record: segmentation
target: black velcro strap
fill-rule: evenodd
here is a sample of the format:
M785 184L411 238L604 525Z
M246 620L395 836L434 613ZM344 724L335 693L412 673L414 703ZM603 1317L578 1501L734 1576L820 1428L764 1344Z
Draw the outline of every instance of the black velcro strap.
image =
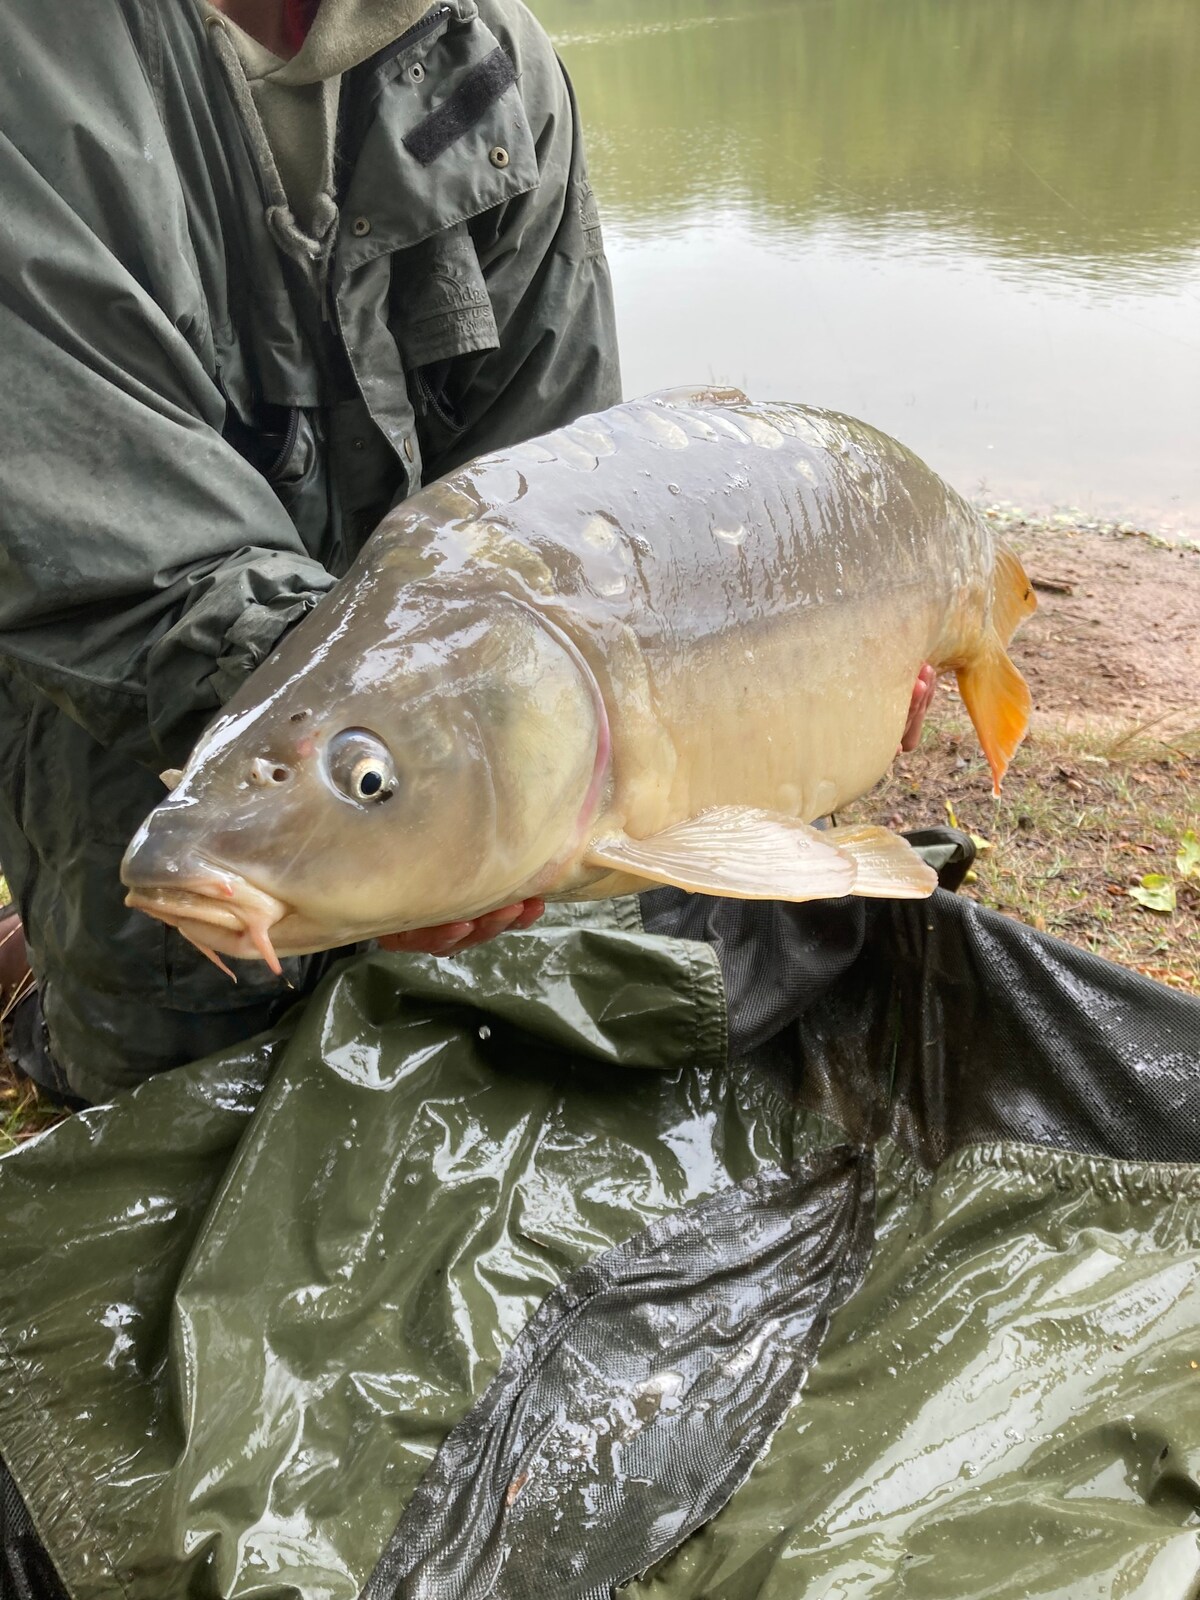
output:
M503 49L499 47L469 71L446 101L428 116L403 139L404 146L421 165L428 166L468 131L503 92L516 82L516 72L510 59Z

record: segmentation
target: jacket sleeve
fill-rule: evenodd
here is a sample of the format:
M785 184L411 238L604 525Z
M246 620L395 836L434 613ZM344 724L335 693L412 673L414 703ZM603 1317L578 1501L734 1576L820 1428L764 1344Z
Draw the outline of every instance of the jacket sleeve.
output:
M528 438L620 401L621 386L611 282L595 199L589 182L579 116L570 82L545 33L525 7L508 0L482 0L481 14L515 62L519 88L539 160L538 187L476 218L470 227L499 332L499 349L454 363L448 394L461 429L457 436L444 435L427 464L427 477L439 476L478 454Z
M119 9L7 0L0 26L0 464L0 665L40 689L101 744L118 744L151 767L179 760L208 716L334 580L305 550L269 484L222 438L224 407L173 163L147 79Z

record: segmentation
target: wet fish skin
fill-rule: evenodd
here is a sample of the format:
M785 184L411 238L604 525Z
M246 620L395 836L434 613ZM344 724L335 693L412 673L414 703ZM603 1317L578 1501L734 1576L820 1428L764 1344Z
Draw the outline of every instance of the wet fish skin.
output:
M177 786L136 835L122 869L130 900L226 955L263 955L263 945L288 954L467 917L534 893L578 899L668 880L735 894L929 893L931 877L885 837L832 839L803 827L869 789L892 762L919 664L955 669L1000 771L1023 727L1029 700L1000 637L1032 606L1024 576L968 504L908 450L865 424L811 407L752 404L735 391L699 390L632 402L469 465L402 504L375 533L345 581L264 663L201 740ZM332 754L352 729L366 729L382 746L395 786L382 798L351 797L337 787Z

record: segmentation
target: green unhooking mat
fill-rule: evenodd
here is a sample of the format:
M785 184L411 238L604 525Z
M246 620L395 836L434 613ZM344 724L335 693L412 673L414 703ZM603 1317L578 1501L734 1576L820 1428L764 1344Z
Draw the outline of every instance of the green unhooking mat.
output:
M86 1111L0 1163L0 1597L4 1600L748 1600L1189 1600L1200 1581L1200 1004L941 892L930 903L792 907L702 900L665 890L643 898L644 923L539 927L445 961L371 955L346 964L276 1034L147 1083L114 1105Z

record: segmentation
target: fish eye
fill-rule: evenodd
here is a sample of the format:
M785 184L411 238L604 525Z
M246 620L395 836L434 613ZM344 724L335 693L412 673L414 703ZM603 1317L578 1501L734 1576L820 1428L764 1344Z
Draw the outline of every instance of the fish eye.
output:
M357 798L369 799L381 796L387 784L387 773L383 763L376 759L368 757L356 763L351 776L351 792Z
M360 803L380 803L390 798L396 791L398 781L391 755L384 744L374 734L362 729L347 729L334 736L327 747L326 762L329 775L336 788L350 799Z

